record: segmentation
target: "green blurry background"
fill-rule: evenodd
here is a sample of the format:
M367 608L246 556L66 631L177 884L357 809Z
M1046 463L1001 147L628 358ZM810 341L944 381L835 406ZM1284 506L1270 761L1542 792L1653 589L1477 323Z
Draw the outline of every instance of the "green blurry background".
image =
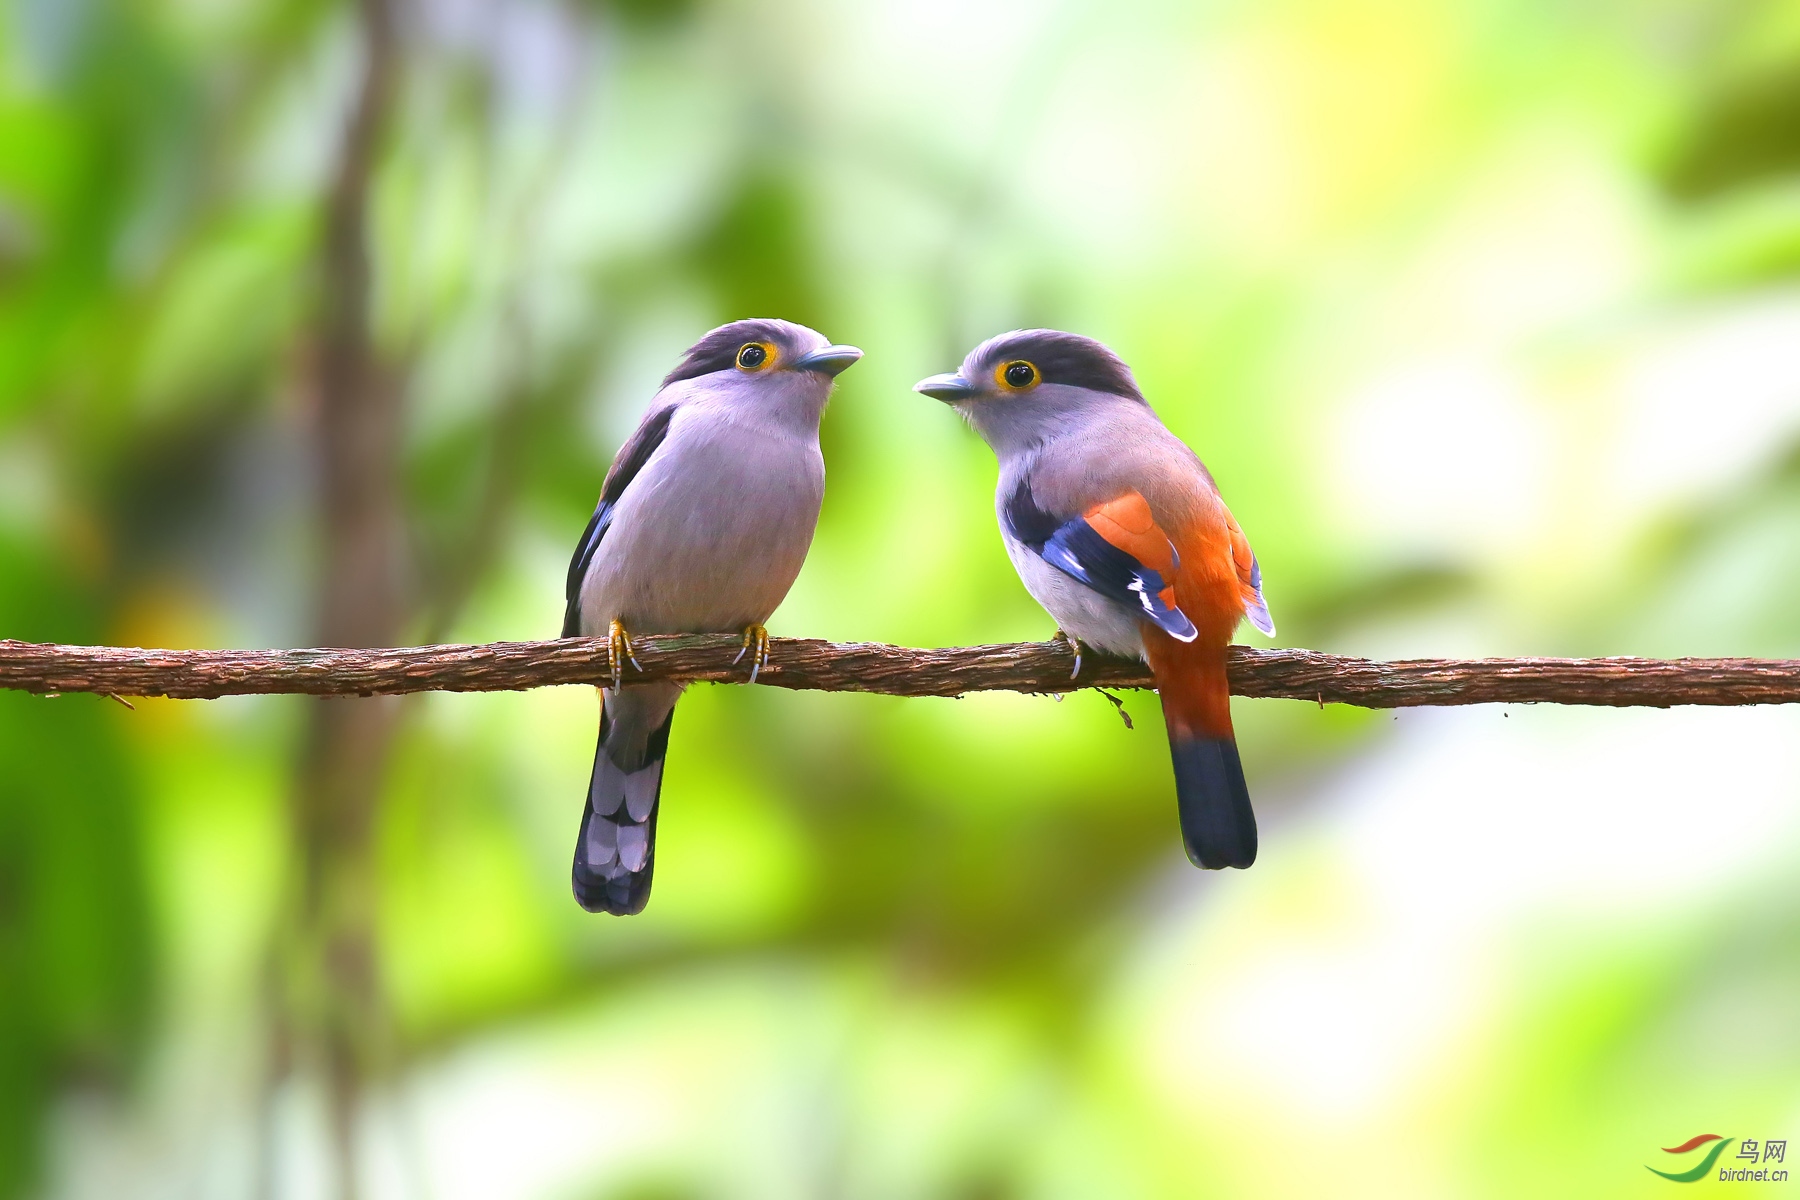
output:
M1800 653L1800 5L1749 0L1113 0L687 0L9 0L0 19L0 637L167 647L526 638L558 632L563 570L613 452L682 348L723 319L780 314L865 348L823 424L830 483L815 549L773 631L923 645L1045 638L1053 628L1012 577L993 524L991 454L943 408L908 391L989 333L1041 323L1098 335L1128 358L1162 416L1206 457L1261 556L1283 644L1370 655ZM1132 733L1099 695L912 700L699 686L685 699L669 762L655 896L640 919L590 918L569 897L568 868L597 714L591 689L320 704L290 697L166 703L0 693L0 1197L768 1198L1641 1195L1674 1188L1644 1170L1697 1132L1763 1140L1800 1136L1800 723L1791 711L1347 710L1240 700L1236 715L1264 831L1254 871L1202 876L1182 861L1155 697L1131 693Z

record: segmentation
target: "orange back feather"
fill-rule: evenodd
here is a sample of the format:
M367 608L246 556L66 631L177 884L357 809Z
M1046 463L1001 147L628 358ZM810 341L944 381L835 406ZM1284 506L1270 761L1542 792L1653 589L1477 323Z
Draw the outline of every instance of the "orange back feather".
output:
M1217 496L1208 488L1207 502L1199 505L1193 519L1170 531L1158 525L1146 499L1134 490L1084 513L1089 524L1108 542L1160 573L1168 583L1161 594L1165 603L1180 607L1196 627L1197 637L1190 643L1181 642L1147 622L1141 627L1147 656L1158 685L1172 735L1232 738L1228 683L1225 670L1225 649L1245 611L1253 560L1242 532Z

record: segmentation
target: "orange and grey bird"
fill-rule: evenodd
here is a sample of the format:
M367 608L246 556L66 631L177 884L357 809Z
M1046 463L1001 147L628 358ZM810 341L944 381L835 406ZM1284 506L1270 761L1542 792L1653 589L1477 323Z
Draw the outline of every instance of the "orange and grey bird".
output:
M835 345L811 329L784 321L759 319L734 322L708 332L666 377L637 429L618 452L568 570L563 636L607 636L614 683L603 690L600 732L572 868L574 896L588 912L640 913L650 894L660 791L674 708L683 685L665 682L625 684L623 663L633 662L630 634L742 631L753 680L768 654L765 622L786 595L804 563L820 513L825 479L818 430L836 376L862 356L855 347Z
M914 390L952 405L993 448L999 461L998 516L1005 547L1027 590L1048 611L1072 646L1078 676L1082 645L1149 662L1160 691L1173 761L1181 831L1188 858L1202 868L1249 867L1258 852L1255 821L1232 726L1224 653L1237 626L1246 617L1265 634L1275 633L1263 595L1260 566L1205 466L1155 415L1125 363L1105 345L1085 337L1047 329L1000 334L972 350L957 373L923 379Z

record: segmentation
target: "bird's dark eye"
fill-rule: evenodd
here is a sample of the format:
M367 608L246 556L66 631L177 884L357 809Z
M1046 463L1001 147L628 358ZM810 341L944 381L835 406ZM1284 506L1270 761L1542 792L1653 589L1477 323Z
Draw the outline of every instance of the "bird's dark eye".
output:
M736 363L739 368L748 371L759 370L769 359L769 348L763 343L752 342L741 347L737 356Z
M1003 365L998 373L1001 382L1008 388L1016 391L1028 389L1039 381L1039 373L1034 364L1023 360L1017 360Z

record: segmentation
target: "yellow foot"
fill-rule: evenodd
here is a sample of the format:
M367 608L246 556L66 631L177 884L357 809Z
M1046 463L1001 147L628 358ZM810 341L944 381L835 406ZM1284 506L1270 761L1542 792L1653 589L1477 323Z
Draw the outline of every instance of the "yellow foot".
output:
M1074 665L1070 676L1071 680L1078 678L1082 662L1082 645L1078 639L1058 628L1054 640L1061 640L1068 644L1074 654Z
M621 687L623 666L624 662L629 661L632 667L641 674L643 669L634 656L629 636L620 620L614 618L609 624L607 658L614 689Z
M743 659L746 653L752 654L752 667L748 681L754 684L761 669L768 665L770 636L762 624L752 623L744 628L742 647L732 661L734 665Z

